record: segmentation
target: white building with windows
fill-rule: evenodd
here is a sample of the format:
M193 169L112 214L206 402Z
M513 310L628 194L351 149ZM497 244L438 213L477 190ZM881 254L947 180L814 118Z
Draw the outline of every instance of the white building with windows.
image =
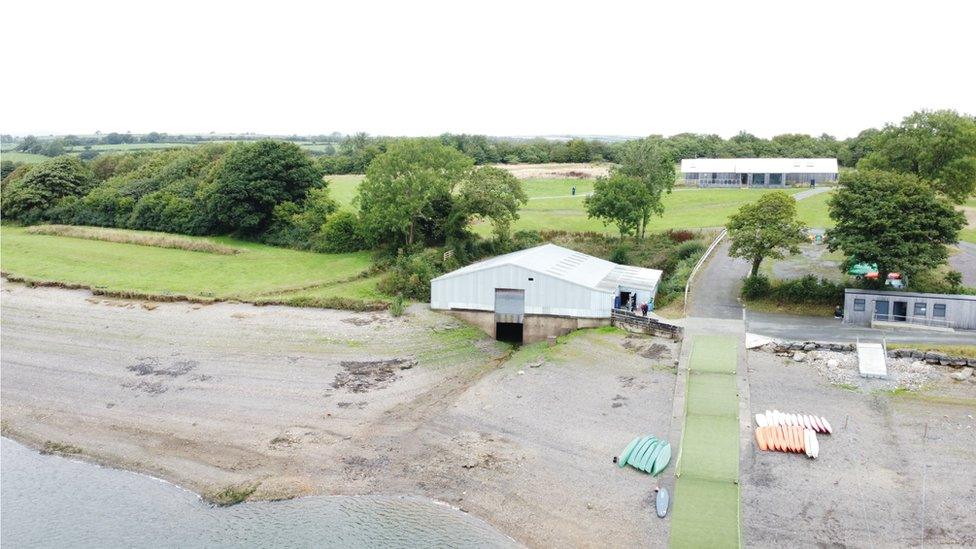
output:
M830 158L696 158L681 160L681 170L685 184L703 187L736 187L779 188L796 185L813 186L838 180L838 164L836 159Z
M610 325L612 308L633 302L638 306L645 303L653 310L655 293L663 271L617 264L552 244L539 246L480 261L431 280L431 308L448 312L482 328L493 337L506 340L532 342L546 339L549 335L561 335L580 328Z

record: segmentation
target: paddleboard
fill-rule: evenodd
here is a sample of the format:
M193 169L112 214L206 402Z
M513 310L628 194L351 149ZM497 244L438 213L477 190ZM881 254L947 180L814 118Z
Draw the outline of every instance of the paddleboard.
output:
M811 428L810 416L808 415L804 415L803 418L803 425L805 429L811 429L812 427Z
M765 411L766 426L771 426L773 423L773 418L772 413L769 409Z
M818 416L814 416L813 418L816 424L816 431L822 433L826 431L825 427Z
M632 451L628 457L627 464L634 465L637 461L641 453L646 449L647 445L653 441L654 437L650 436L651 437L644 437Z
M672 452L671 451L670 443L665 442L661 448L656 453L655 459L651 471L652 475L657 476L667 467L670 461Z
M812 445L811 452L812 456L815 460L819 455L819 442L816 434L811 433L811 447Z
M641 437L635 437L625 448L620 454L617 461L617 466L621 468L625 467L629 456L638 445L641 440Z
M658 517L662 518L666 516L669 505L669 493L667 489L662 486L658 491L656 498L656 513Z
M807 457L812 457L812 444L810 440L810 437L813 431L809 429L804 430L805 453Z
M756 424L760 427L764 427L767 425L765 416L762 414L757 413L755 416Z
M832 434L832 428L826 418L821 418L821 421L824 427L827 434Z

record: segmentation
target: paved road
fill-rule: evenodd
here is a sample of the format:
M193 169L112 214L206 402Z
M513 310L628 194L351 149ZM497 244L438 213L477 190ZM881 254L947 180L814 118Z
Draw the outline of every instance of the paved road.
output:
M695 277L690 293L686 313L691 317L729 319L742 320L743 308L738 297L743 278L749 274L750 264L742 259L728 257L730 242L726 239L715 248L712 255Z
M963 274L963 285L976 287L976 245L968 242L958 242L959 252L949 257L949 263L952 268Z

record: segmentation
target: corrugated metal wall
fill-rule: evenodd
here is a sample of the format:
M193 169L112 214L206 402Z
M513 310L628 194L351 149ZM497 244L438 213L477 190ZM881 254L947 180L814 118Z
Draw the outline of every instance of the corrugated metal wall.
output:
M592 318L609 318L613 302L613 294L580 286L549 275L541 274L513 265L501 265L496 267L433 281L431 285L431 307L435 309L461 309L493 311L495 302L495 288L525 289L525 313Z

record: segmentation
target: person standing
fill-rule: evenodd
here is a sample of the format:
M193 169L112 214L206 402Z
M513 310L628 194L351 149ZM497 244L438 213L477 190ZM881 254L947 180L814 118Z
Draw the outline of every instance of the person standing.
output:
M646 302L641 304L641 308L642 316L646 317L647 315L648 309L648 305Z

